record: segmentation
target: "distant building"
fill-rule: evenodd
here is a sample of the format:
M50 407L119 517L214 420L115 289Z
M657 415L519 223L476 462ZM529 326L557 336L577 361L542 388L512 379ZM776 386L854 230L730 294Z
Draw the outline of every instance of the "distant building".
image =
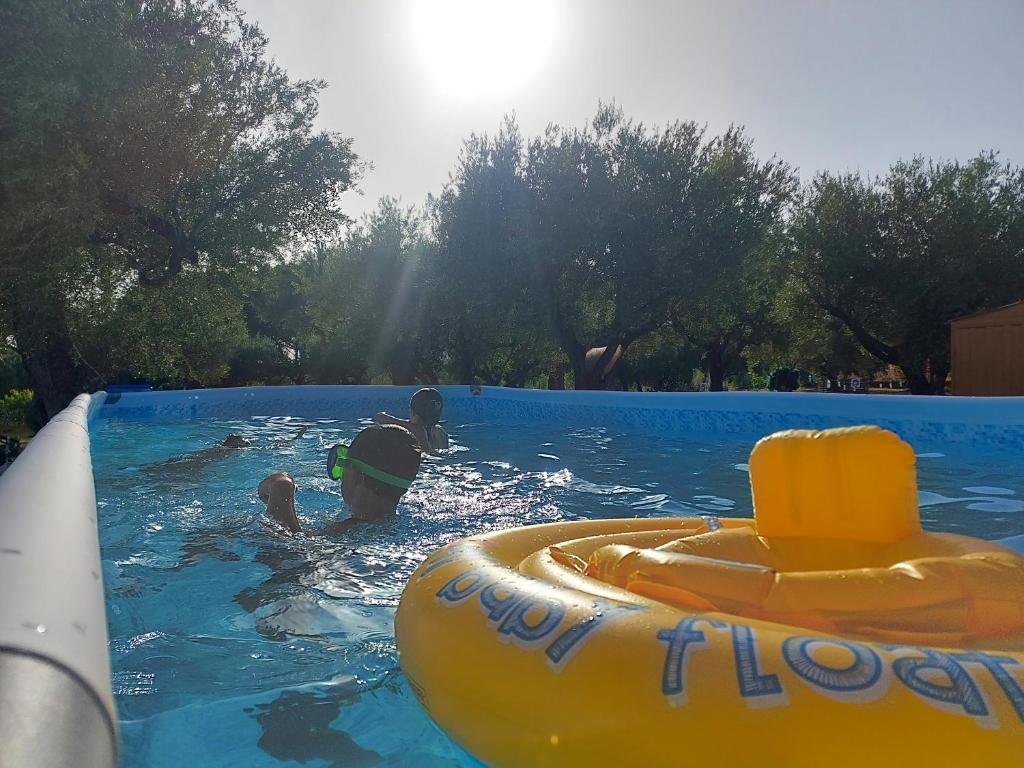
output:
M1024 300L1006 306L958 318L951 323L952 367L952 393L958 395L1002 396L1013 395L1024 396Z

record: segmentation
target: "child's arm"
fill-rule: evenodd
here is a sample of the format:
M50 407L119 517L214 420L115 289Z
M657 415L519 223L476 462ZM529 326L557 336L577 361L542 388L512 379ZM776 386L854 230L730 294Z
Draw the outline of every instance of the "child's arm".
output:
M410 421L405 420L392 416L385 412L379 412L373 417L373 421L377 424L382 425L398 425L411 430L412 424Z

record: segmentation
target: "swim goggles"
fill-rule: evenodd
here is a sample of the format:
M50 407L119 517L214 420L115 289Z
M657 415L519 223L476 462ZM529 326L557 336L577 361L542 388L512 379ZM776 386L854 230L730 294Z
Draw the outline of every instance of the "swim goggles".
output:
M334 480L341 480L344 474L346 465L350 464L354 466L367 476L393 487L405 490L411 486L413 480L394 475L379 469L348 455L349 446L342 444L332 446L329 452L327 465L329 477Z

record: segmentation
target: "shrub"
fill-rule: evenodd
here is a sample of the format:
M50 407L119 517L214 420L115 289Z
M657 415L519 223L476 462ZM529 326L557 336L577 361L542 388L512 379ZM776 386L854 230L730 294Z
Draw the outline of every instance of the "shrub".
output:
M13 389L27 388L31 385L31 381L19 357L15 354L9 352L5 349L0 348L0 397Z
M16 389L11 391L0 400L0 429L7 430L18 429L26 425L34 394L32 390L26 389Z
M786 367L780 367L772 371L769 377L768 385L771 390L792 392L798 388L800 384L800 373L798 370Z
M283 382L293 382L294 367L274 342L264 336L256 336L247 343L240 346L231 360L228 383L235 386L242 386Z
M753 390L764 390L770 388L769 382L769 378L763 374L752 369L749 373L749 388Z

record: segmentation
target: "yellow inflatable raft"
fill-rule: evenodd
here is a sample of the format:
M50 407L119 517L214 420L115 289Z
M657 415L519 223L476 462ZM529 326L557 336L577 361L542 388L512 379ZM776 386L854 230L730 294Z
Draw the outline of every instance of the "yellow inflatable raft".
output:
M999 545L953 534L924 534L919 524L913 450L894 435L871 426L818 432L782 432L758 442L749 461L756 519L644 519L580 522L529 527L476 536L439 549L420 566L404 592L395 622L402 667L426 710L452 737L489 766L673 766L706 764L805 768L884 766L1021 766L1024 754L1024 559Z

